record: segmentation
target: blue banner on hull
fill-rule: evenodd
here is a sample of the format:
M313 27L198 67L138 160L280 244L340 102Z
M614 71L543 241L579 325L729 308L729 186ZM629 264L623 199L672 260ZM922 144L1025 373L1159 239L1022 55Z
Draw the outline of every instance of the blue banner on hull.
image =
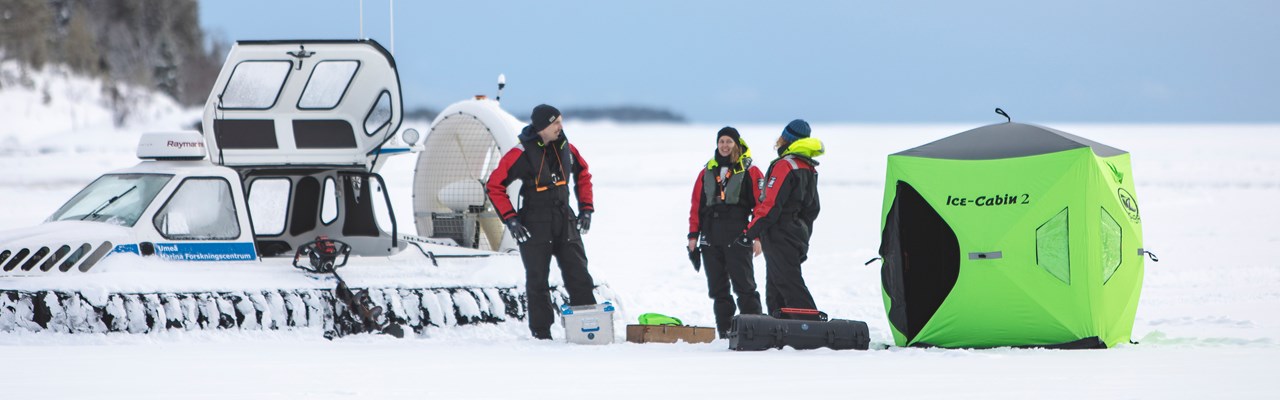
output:
M250 242L237 242L233 243L154 243L155 253L163 259L178 261L249 261L256 260L256 255L254 244ZM113 253L127 253L140 254L138 244L123 244L115 246Z

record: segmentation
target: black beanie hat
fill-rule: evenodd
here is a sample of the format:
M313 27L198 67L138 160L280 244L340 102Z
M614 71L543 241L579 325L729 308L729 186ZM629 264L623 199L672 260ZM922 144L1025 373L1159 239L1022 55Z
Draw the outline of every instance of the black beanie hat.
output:
M718 131L716 138L718 143L719 137L727 136L734 140L735 144L740 142L740 135L736 128L726 126Z
M546 128L555 121L556 118L561 116L561 112L554 107L546 104L540 104L534 108L531 114L531 125L535 132L540 132Z

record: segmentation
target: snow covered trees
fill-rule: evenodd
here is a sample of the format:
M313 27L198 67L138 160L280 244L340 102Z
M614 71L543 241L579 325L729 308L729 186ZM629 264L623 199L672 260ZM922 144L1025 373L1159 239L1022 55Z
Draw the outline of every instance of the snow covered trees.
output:
M208 42L200 25L197 0L126 0L104 1L74 0L0 0L0 58L17 59L34 68L41 68L47 63L65 64L77 73L103 77L108 84L125 83L140 85L158 90L187 105L199 104L204 101L218 71L226 46L216 41Z

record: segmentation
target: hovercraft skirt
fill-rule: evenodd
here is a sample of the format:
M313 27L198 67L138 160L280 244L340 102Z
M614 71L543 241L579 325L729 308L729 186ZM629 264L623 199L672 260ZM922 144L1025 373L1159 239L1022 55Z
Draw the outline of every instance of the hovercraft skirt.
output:
M313 289L176 293L113 293L97 296L65 291L29 291L0 289L0 332L48 332L70 334L122 332L140 334L169 331L221 330L258 331L320 329L327 337L369 332L359 316L335 296L335 289ZM454 287L450 288L353 288L367 291L370 300L382 310L381 318L421 334L426 328L520 320L528 314L524 291L513 287ZM558 304L568 303L567 293L562 288L552 288L552 300ZM598 286L595 293L598 298L613 300L613 293L605 286Z

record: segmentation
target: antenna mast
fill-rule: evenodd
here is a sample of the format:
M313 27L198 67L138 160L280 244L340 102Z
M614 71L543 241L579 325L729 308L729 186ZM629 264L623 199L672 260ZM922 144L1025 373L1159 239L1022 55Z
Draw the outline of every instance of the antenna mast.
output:
M506 85L505 80L505 74L500 74L498 78L498 91L495 100L496 101L500 102L502 91Z
M359 0L358 4L359 4L359 36L360 40L365 38L363 27L363 0Z
M395 51L394 31L394 0L389 0L390 16L390 51L393 56Z

